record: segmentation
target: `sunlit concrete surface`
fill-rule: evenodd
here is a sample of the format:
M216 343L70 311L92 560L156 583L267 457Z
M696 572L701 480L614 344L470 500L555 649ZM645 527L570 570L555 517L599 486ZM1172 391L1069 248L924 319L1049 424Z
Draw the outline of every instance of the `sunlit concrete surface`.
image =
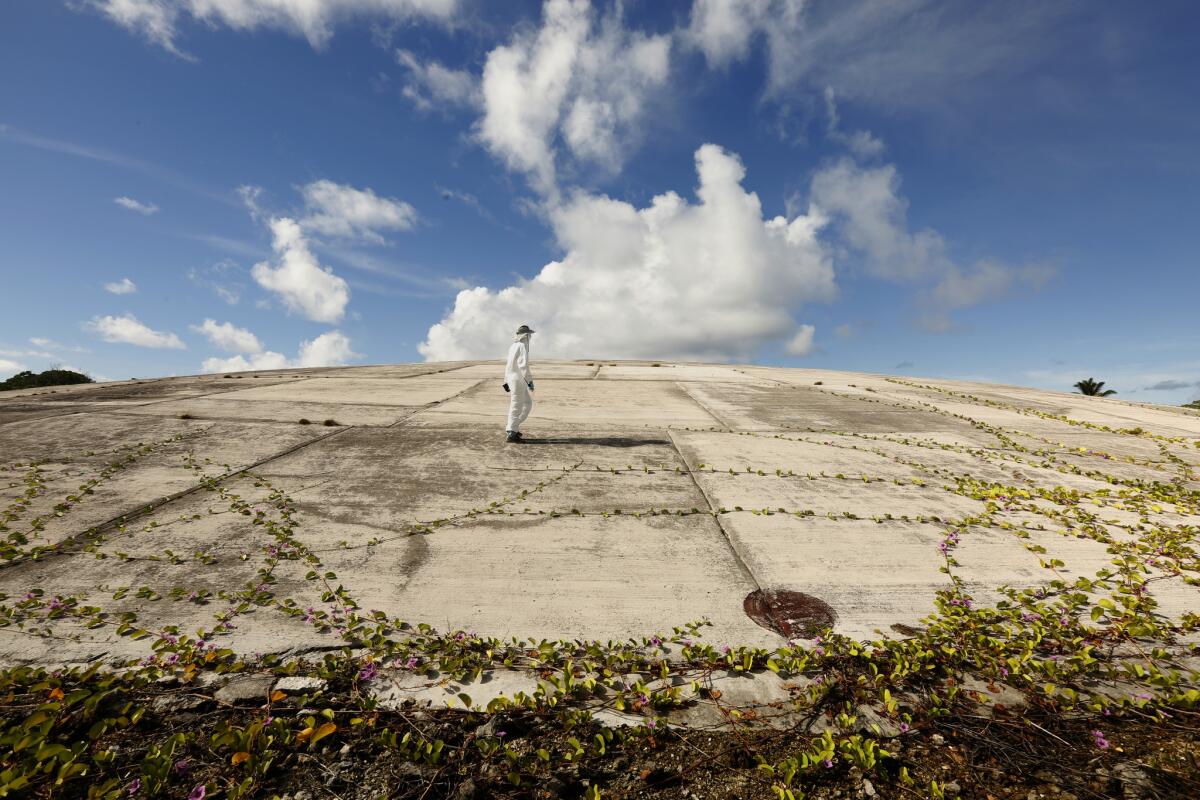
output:
M506 403L500 363L388 365L169 378L6 393L0 399L0 500L9 509L4 534L16 543L0 566L0 590L11 604L32 590L136 616L142 628L210 629L238 603L232 594L259 583L264 556L280 545L265 520L282 507L294 509L295 537L363 608L416 623L506 637L622 640L706 618L705 638L719 644L779 645L786 639L748 618L742 602L756 590L790 590L823 600L836 615L834 630L855 637L898 636L933 610L935 595L955 577L981 602L994 601L1000 586L1029 587L1063 576L1091 576L1111 563L1106 544L1014 511L1015 531L987 525L966 528L949 569L939 547L951 525L984 512L984 502L955 491L960 477L1024 488L1102 490L1107 475L1130 481L1191 481L1179 465L1200 465L1200 415L1181 410L1022 388L826 371L658 362L536 362L535 407L522 445L504 443ZM65 617L43 631L0 626L0 661L52 662L145 655L148 646L104 627L86 628ZM268 604L240 610L219 640L241 652L296 652L340 645L340 639ZM270 571L272 602L327 608L303 560L283 560ZM1198 589L1166 576L1152 587L1163 614L1175 617L1200 608ZM1139 514L1096 506L1115 536L1134 536ZM1159 526L1197 525L1200 520L1164 507L1145 516Z

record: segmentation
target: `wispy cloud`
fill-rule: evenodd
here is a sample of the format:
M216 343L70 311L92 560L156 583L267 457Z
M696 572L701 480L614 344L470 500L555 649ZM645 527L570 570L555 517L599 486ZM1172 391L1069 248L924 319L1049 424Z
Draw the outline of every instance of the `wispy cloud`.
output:
M305 38L314 49L322 49L332 36L336 25L348 17L366 15L397 22L420 20L452 24L459 0L289 0L93 0L85 6L96 9L117 24L174 54L192 62L196 58L181 49L177 42L184 17L213 29L223 25L234 30L247 31L263 28L279 30Z
M112 294L119 295L131 294L137 292L137 287L135 283L126 276L119 281L111 282L104 284L104 290Z
M438 186L437 189L444 201L457 201L467 206L472 209L482 217L490 222L496 222L495 218L491 212L485 207L481 203L476 196L468 192Z
M1168 379L1143 387L1143 391L1176 391L1196 387L1200 387L1200 381L1187 381L1172 379Z
M262 246L229 237L212 234L184 234L184 237L190 239L204 243L215 249L234 255L254 259L260 259L269 256L270 251Z
M114 197L113 202L125 208L147 216L155 214L160 210L158 206L152 203L143 203L135 199L125 196Z
M355 249L333 245L318 245L318 250L324 254L348 267L404 283L419 289L425 290L426 294L418 296L434 296L451 294L463 285L460 279L434 275L403 268L392 263Z
M223 260L201 267L193 268L188 271L188 277L193 283L213 291L228 305L237 305L246 286L242 279L245 278L245 270L237 264L228 260Z
M238 205L228 193L216 192L163 166L107 149L41 135L19 129L10 125L0 124L0 141L7 141L45 151L62 154L133 171L166 184L226 205Z
M80 346L63 344L51 339L43 337L30 337L29 342L34 345L42 348L60 350L78 353L86 353L90 352L88 349Z

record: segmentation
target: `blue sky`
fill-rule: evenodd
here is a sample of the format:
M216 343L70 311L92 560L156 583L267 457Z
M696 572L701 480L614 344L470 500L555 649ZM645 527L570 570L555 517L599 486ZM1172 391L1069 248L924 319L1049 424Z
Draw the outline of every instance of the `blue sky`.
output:
M1189 45L1200 16L1193 4L798 2L794 0L494 4L475 0L83 0L11 0L0 8L0 264L4 280L0 375L60 362L108 379L301 365L498 357L518 323L537 327L534 356L705 359L975 379L1065 389L1084 376L1100 378L1130 399L1177 404L1200 396L1196 217L1200 211L1200 55Z

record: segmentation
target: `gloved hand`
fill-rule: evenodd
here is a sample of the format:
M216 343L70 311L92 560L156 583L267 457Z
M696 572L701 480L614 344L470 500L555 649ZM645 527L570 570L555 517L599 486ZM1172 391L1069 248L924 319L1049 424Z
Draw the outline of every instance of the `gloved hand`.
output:
M502 385L504 390L506 393L510 392L510 388L508 383L505 383Z
M534 389L534 384L531 380L528 383L528 387L532 392Z

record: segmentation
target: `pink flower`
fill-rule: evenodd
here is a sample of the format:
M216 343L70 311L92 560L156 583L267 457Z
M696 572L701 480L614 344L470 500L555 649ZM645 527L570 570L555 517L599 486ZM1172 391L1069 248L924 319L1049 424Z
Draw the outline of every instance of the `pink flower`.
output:
M1092 730L1091 734L1093 738L1094 744L1098 749L1106 749L1110 746L1110 742L1105 737L1102 731L1098 730Z
M130 796L136 796L141 790L142 786L140 778L135 778L127 787L127 791Z
M205 784L199 784L193 788L188 796L187 800L205 800L207 791Z

